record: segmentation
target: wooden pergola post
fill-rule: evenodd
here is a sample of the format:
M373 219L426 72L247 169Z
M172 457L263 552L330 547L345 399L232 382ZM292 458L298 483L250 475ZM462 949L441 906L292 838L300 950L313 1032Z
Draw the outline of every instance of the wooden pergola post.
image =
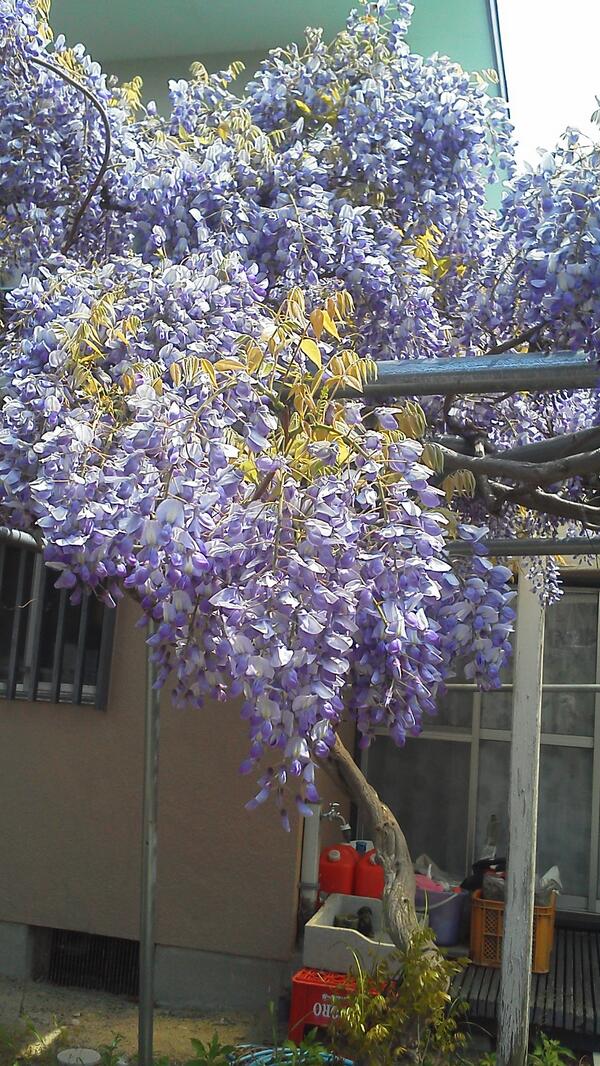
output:
M507 875L500 995L498 1014L498 1066L525 1066L527 1056L530 1006L530 979L533 931L539 770L541 726L542 682L544 635L544 609L522 561L519 566L519 582L517 619L508 819L509 827L509 857Z

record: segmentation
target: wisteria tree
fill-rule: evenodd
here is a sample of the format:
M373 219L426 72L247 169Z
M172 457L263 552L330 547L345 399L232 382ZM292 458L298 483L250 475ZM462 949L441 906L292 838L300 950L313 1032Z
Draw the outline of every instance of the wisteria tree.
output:
M344 715L354 722L362 748L381 730L400 744L417 734L457 669L484 687L495 687L511 650L511 572L484 554L485 531L507 536L599 526L600 423L596 390L545 394L467 395L374 403L362 393L382 359L422 360L515 350L587 349L595 359L600 348L600 202L597 149L573 131L533 169L514 177L511 131L504 104L449 59L413 56L405 40L412 5L404 0L365 4L330 45L308 30L305 47L275 51L238 97L231 88L239 66L210 77L198 63L187 81L171 82L171 115L141 104L141 83L113 84L79 44L72 48L48 29L48 0L0 0L1 271L4 288L0 428L0 522L34 534L75 603L87 589L113 607L125 593L138 600L161 684L171 683L177 703L241 696L250 749L241 771L258 775L258 790L249 807L273 798L287 827L290 803L304 815L318 798L315 767L334 767L370 821L386 876L385 905L390 934L402 945L415 927L413 875L405 837L336 735ZM486 207L486 186L504 179L507 187L500 214ZM457 538L471 543L467 558L450 565L446 545ZM554 567L538 573L547 599L558 593Z

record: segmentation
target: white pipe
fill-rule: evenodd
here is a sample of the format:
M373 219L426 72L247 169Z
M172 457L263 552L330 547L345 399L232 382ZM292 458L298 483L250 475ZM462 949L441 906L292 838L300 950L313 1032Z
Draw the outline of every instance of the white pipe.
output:
M310 804L313 814L304 818L301 866L300 891L303 913L311 915L315 910L318 896L320 839L321 804Z

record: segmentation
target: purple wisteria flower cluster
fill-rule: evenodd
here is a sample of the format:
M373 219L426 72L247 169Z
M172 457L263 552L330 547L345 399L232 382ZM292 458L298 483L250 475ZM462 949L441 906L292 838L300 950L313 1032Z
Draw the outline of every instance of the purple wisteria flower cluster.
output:
M400 403L378 409L361 397L362 385L381 358L410 359L480 353L514 333L537 324L550 341L597 348L597 252L593 154L584 155L574 137L535 172L514 178L510 128L504 104L448 59L415 57L405 42L412 6L404 0L363 4L331 46L309 30L305 47L273 52L239 97L233 92L234 69L210 76L196 64L188 81L171 82L172 113L164 119L140 102L135 85L112 86L82 46L47 40L34 0L0 0L0 149L4 176L0 217L0 279L4 287L0 427L0 516L3 523L42 534L46 560L76 602L86 587L112 606L127 592L140 603L160 676L183 704L240 696L251 743L244 769L260 777L254 805L274 795L287 825L290 799L303 811L315 798L315 761L328 755L344 713L353 716L363 745L383 729L398 743L418 733L456 669L483 686L495 687L511 650L511 572L487 558L479 543L485 533L480 504L448 493L428 440L447 429L448 409L434 397L422 409ZM456 400L452 416L500 448L597 423L595 394ZM509 181L501 215L488 211L485 189L503 173ZM473 542L469 557L451 567L444 546L449 535ZM514 530L514 507L493 517L495 531ZM354 401L336 397L339 384L354 390Z

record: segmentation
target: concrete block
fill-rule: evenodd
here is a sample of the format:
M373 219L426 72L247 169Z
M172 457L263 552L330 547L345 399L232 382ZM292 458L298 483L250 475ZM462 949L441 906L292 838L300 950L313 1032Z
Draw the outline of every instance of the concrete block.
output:
M33 952L33 936L31 927L25 924L0 921L0 976L6 977L18 980L25 980L31 977Z
M270 1000L277 1004L286 980L289 976L289 964L281 962L167 946L157 945L155 957L155 998L157 1006L173 1009L226 1010L254 1010L266 1007Z

